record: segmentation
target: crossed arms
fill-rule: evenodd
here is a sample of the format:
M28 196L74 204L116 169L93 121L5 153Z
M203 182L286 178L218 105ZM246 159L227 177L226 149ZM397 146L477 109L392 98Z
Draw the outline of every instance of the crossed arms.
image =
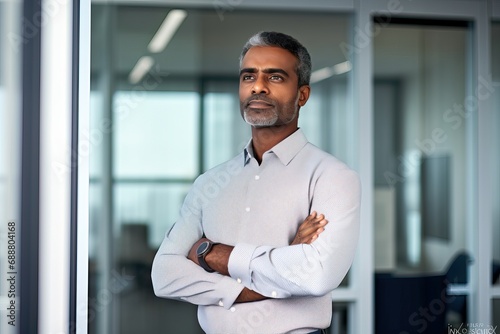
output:
M154 289L157 296L184 300L197 305L219 305L229 309L233 303L258 300L265 298L283 298L325 295L339 285L349 268L353 259L359 230L359 180L353 171L336 171L333 175L328 177L328 182L320 182L316 184L314 196L310 205L311 210L323 213L327 220L305 231L307 219L300 226L292 242L287 246L278 247L237 243L236 245L229 245L232 241L228 240L227 245L214 246L213 250L206 257L207 264L217 272L208 273L198 265L196 257L192 254L205 231L202 223L202 210L198 209L187 211L168 233L157 254L153 265L152 276ZM224 237L213 241L224 242ZM211 232L219 237L219 232ZM186 199L190 203L197 202Z
M320 234L324 231L324 228L328 223L323 214L317 214L316 212L312 212L299 227L293 241L289 245L309 244L316 240ZM223 275L230 276L228 268L228 264L231 253L234 247L223 244L218 244L213 246L212 250L207 255L205 259L210 268ZM266 299L267 297L246 287L245 286L234 302L237 302L235 303L256 301ZM194 244L189 252L188 258L199 266L198 258L196 254L196 250L203 241L208 240L207 238L202 238Z

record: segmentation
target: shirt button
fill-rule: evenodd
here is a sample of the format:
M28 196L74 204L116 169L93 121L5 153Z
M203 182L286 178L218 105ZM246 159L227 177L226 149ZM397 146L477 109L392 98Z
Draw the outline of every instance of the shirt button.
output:
M255 175L255 180L259 180L260 178L260 176L259 175Z
M272 291L271 295L272 295L273 298L277 297L277 292L276 291Z
M237 280L237 283L241 284L242 282L242 281L239 277Z
M235 310L235 307L231 307L230 310L231 312L235 312L236 308Z
M221 299L218 303L219 306L223 307L224 305L222 300Z
M245 211L246 209L246 212L250 212L250 207L246 207Z

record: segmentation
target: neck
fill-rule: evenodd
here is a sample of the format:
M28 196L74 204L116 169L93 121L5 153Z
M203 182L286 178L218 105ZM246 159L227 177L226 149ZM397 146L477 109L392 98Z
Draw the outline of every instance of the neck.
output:
M294 126L286 126L264 127L260 128L256 127L252 127L252 143L253 147L254 155L259 164L261 163L263 154L293 133L298 129L297 124L294 124Z

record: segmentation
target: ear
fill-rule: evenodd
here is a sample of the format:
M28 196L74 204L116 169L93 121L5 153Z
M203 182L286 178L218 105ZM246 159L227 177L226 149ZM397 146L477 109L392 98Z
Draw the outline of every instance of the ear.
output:
M304 85L299 88L299 97L298 104L300 107L304 106L309 98L310 94L310 86L308 85Z

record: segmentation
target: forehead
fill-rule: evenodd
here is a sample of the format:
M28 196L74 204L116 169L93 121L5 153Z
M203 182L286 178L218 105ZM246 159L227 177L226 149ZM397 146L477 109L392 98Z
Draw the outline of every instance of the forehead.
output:
M298 64L298 59L291 53L283 48L268 46L257 46L249 49L242 61L241 68L255 68L259 69L270 68L279 68L285 70L290 74L295 73L295 70Z

